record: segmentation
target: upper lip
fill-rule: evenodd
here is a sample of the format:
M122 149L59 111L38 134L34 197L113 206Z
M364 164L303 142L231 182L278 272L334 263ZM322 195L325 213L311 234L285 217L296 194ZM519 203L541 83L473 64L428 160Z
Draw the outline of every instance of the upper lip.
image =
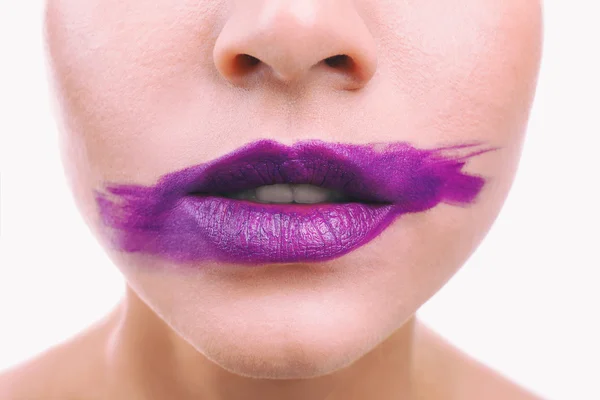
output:
M464 159L492 150L477 148L479 144L469 144L434 150L420 150L405 143L385 144L379 153L372 146L360 145L338 145L315 140L298 142L291 146L284 145L272 140L259 140L208 163L197 165L163 176L160 181L163 195L174 198L191 195L223 195L255 188L260 186L285 183L294 184L310 184L342 192L346 197L362 202L392 204L401 202L409 207L412 199L419 198L436 186L434 181L442 179L437 174L439 168L432 168L429 161L439 159L439 163L464 164ZM440 157L439 150L469 150L468 156L449 158Z
M187 192L193 194L211 194L224 195L273 184L308 184L341 192L347 197L356 201L375 203L388 203L384 197L376 195L373 187L379 184L374 176L368 176L360 165L360 161L336 152L335 146L316 141L300 142L293 146L286 146L270 140L262 140L253 143L210 164L191 168L190 183L186 187Z

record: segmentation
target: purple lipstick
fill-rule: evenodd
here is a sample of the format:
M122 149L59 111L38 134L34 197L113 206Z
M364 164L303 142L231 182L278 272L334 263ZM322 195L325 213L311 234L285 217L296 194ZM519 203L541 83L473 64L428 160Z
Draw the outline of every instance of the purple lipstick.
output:
M313 262L337 258L373 240L399 216L431 209L442 202L457 205L465 205L473 202L485 183L482 177L465 174L461 171L469 158L495 149L469 144L433 149L418 149L407 143L356 145L334 144L316 140L298 142L291 147L269 140L259 140L211 162L191 167L165 175L153 186L124 185L108 185L105 192L95 195L103 223L110 228L113 245L120 251L151 254L180 262L212 260L250 265L270 263Z

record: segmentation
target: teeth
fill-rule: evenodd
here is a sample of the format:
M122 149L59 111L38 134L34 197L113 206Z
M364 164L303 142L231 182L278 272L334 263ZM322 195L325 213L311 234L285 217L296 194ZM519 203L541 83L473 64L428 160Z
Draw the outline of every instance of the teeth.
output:
M255 201L262 203L289 203L312 204L343 200L344 196L340 193L335 191L307 184L276 184L272 185L262 186L257 188L232 194L230 197L237 199Z
M332 191L327 189L307 184L299 184L292 187L293 197L294 201L298 203L308 204L321 203L327 201L331 197Z
M273 185L263 186L256 188L256 197L259 202L272 203L292 203L294 199L292 188L289 184L277 184Z

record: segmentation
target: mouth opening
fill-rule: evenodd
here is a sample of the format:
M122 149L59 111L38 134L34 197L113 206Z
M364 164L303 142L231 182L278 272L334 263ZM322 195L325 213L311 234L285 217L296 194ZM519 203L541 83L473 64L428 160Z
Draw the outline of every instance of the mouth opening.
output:
M308 184L274 184L270 185L258 186L246 190L231 192L206 193L196 192L190 193L190 195L200 197L209 196L218 197L264 204L298 204L303 205L357 203L379 205L385 205L391 203L376 202L355 197L341 191Z

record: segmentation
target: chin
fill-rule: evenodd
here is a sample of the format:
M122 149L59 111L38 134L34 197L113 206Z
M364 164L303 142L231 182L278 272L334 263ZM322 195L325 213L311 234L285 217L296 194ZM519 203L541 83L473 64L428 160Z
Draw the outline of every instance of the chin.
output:
M156 273L133 273L126 273L130 286L157 316L157 323L165 323L177 336L180 345L192 348L222 369L244 377L275 379L306 379L330 374L350 365L371 351L412 315L408 306L396 297L397 302L368 287L374 287L363 277L365 284L333 275L329 281L323 277L317 282L286 277L279 279L227 279L193 273L188 275Z
M359 321L353 323L348 319L337 318L337 322L320 320L308 321L295 320L291 318L287 321L283 320L269 324L255 321L229 321L234 325L228 329L228 322L223 322L223 331L212 328L210 332L202 332L197 338L193 333L187 336L186 340L208 359L225 370L237 375L259 379L302 379L313 378L333 373L350 365L374 348L379 340L368 330L363 328Z

